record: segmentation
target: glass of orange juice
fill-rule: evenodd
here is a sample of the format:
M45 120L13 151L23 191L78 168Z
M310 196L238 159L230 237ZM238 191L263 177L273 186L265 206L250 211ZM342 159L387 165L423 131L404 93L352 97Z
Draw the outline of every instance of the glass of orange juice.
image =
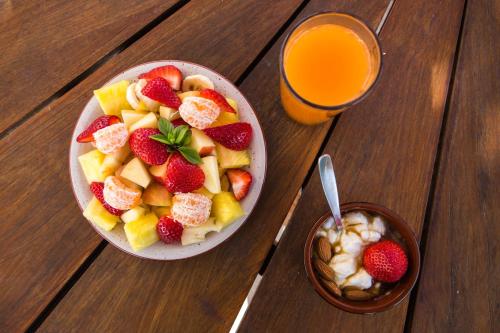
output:
M379 76L382 63L381 48L376 34L364 23L359 19L349 14L334 12L325 12L308 17L295 26L283 43L280 56L280 88L282 105L290 117L296 121L308 125L317 124L325 121L362 100L371 91Z

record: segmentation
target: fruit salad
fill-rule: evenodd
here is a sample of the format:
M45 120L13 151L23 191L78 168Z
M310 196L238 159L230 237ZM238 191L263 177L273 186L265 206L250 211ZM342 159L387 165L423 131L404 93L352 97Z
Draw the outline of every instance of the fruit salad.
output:
M95 120L75 139L82 144L92 145L93 149L78 158L93 197L82 214L97 227L108 232L122 225L131 249L139 251L157 243L188 245L204 241L210 232L220 232L245 214L241 204L249 192L252 182L252 176L248 169L251 161L248 149L252 140L252 128L250 124L240 121L237 102L228 96L223 96L208 77L199 74L186 76L176 66L166 65L142 74L135 80L116 82L93 92L104 114Z
M362 211L354 211L346 214L341 218L344 228L341 233L337 231L332 217L330 217L316 233L315 257L313 261L316 270L324 287L337 296L343 296L352 300L368 300L382 294L390 289L391 285L400 280L406 272L408 265L408 260L405 251L401 245L396 233L388 230L387 223L382 217Z

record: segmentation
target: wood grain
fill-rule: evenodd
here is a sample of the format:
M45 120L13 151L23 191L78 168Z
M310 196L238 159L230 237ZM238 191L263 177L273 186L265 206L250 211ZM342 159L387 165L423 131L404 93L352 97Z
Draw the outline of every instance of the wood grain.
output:
M448 116L430 222L427 228L427 244L411 328L415 332L499 332L500 286L498 277L500 273L500 223L500 106L499 85L500 71L498 60L500 56L500 8L498 3L482 0L468 0L462 39Z
M323 152L332 154L342 202L361 201L373 202L386 206L401 215L419 235L423 222L444 109L463 7L463 1L413 1L397 0L381 33L381 40L384 56L384 68L380 83L369 97L357 107L342 114ZM407 301L384 313L362 316L344 312L327 303L313 289L307 278L303 262L304 244L309 231L318 218L329 210L322 191L317 170L306 187L294 215L268 267L240 328L241 332L399 332L404 328Z
M263 262L303 180L326 134L328 124L321 127L308 127L299 125L288 119L281 107L278 88L278 53L282 39L280 39L240 87L253 105L259 116L267 139L268 159L268 171L266 184L255 212L239 232L218 248L197 257L177 262L164 263L140 260L108 246L43 324L40 331L54 332L86 329L91 330L118 331L128 329L138 331L179 331L188 332L211 331L228 332L255 277ZM332 9L352 11L368 20L375 27L385 11L388 1L343 1L329 4L314 0L307 5L300 17L322 10Z
M0 1L0 45L2 45L2 55L0 63L0 92L0 103L1 107L0 128L1 132L28 113L35 107L118 46L177 2L178 0L159 1L155 0L112 0L108 1L86 0L69 1L61 0L48 0L44 1Z
M5 217L0 226L0 285L3 291L0 295L0 327L8 331L24 330L48 303L101 241L99 237L81 215L72 194L67 161L71 132L79 114L92 94L92 90L100 86L114 75L131 66L149 61L168 58L186 60L204 64L224 74L232 80L236 80L250 64L274 34L291 15L300 2L287 0L275 1L270 4L259 1L232 1L216 2L209 0L188 2L183 8L103 66L65 95L35 115L1 140L0 151L0 184L2 188L0 195L0 215ZM106 289L94 289L92 298L109 297L111 290ZM169 264L161 263L158 267L166 268ZM113 284L124 277L114 278ZM122 325L128 325L121 316ZM90 321L96 325L100 321Z

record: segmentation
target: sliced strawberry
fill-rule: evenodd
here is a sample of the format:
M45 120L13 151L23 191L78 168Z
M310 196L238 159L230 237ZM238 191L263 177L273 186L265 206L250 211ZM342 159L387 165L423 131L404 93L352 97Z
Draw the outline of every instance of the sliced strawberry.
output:
M232 113L236 113L236 112L233 108L227 101L225 97L216 91L212 89L202 89L200 92L200 97L202 97L211 100L217 104L221 109L223 111Z
M182 81L182 74L180 70L176 67L172 65L165 65L167 66L162 66L155 68L148 72L139 75L139 79L143 79L150 80L154 79L158 77L161 77L168 81L171 87L175 90L180 90L181 85Z
M176 152L177 153L172 154L167 166L166 175L164 184L170 193L180 193L178 192L186 193L194 191L202 187L205 180L205 175L201 168L197 165L189 163L183 156Z
M227 171L227 175L231 184L233 192L235 196L236 200L240 201L247 196L250 187L252 182L252 175L247 171L240 169L231 169Z
M207 128L203 130L207 135L217 142L230 149L239 151L247 149L251 141L252 137L252 129L250 124L241 122L237 122L239 123L235 123L211 128Z
M129 145L132 152L144 162L150 165L160 165L166 162L168 157L167 146L164 144L150 138L151 135L162 134L158 129L148 128L140 128L131 133L129 140Z
M90 190L103 206L107 211L113 215L119 216L123 214L124 211L122 210L117 209L109 205L104 199L103 191L104 189L104 183L100 182L92 182L90 185Z
M157 77L147 82L141 92L144 95L171 108L178 109L181 104L181 100L180 99L172 88L167 80L161 77Z
M76 140L80 143L86 143L94 141L93 133L101 129L120 122L120 119L116 116L112 116L106 115L98 118L93 121L83 132L79 134Z
M167 244L173 243L180 242L183 230L183 225L172 218L168 216L162 216L159 220L157 227L157 233L160 240Z

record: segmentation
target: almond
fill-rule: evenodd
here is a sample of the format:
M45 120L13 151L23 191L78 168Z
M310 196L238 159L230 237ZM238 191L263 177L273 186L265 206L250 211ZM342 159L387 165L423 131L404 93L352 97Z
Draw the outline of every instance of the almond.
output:
M344 297L346 297L348 299L356 301L362 301L371 299L374 296L370 293L362 290L344 290Z
M341 296L342 294L341 290L339 288L336 284L335 282L326 280L321 278L322 279L320 279L323 286L331 293L337 296Z
M324 237L320 237L317 239L316 246L316 251L319 258L327 264L330 260L332 255L332 250L328 238Z
M314 258L313 261L314 266L320 276L327 280L332 281L334 280L334 276L335 276L334 272L331 267L321 260L317 258Z

